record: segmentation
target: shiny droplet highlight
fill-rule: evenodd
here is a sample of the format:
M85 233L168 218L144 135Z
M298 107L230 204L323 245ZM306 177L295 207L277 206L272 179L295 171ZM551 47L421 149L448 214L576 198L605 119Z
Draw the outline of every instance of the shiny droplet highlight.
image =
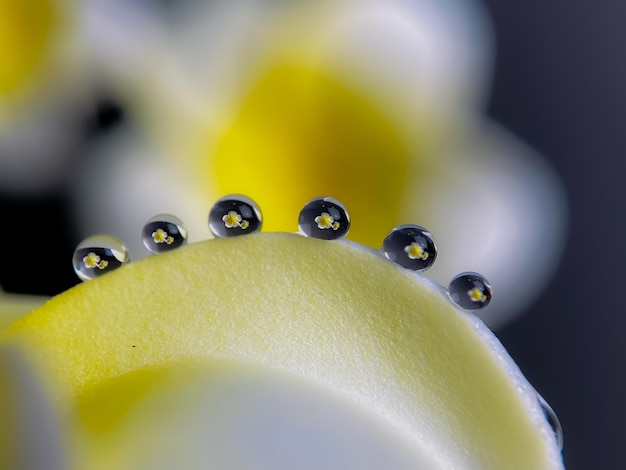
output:
M403 225L393 229L386 237L383 242L381 250L384 256L395 263L405 268L416 271L423 271L431 267L435 262L437 255L437 248L431 233L423 227L416 225Z
M142 229L142 240L145 247L152 253L159 253L177 248L186 243L187 239L187 231L182 221L176 216L169 214L160 214L149 219Z
M96 278L122 266L130 261L130 256L127 247L118 239L109 235L94 235L88 237L81 241L74 251L73 258L73 266L76 273L79 278L84 281Z
M466 310L480 310L488 305L492 297L492 290L490 285L486 278L479 273L471 272L465 272L454 277L450 283L448 288L448 292L452 300L460 307Z
M260 231L262 224L262 215L259 206L251 199L242 195L229 195L218 200L212 208L209 214L209 227L212 234L216 237L230 237L243 235Z
M322 197L311 200L304 206L299 215L298 224L300 232L307 236L325 240L335 240L345 237L350 227L350 219L347 210L343 204L334 198L328 197Z
M557 444L562 451L563 448L563 430L559 419L555 412L547 402L541 395L537 394L537 398L541 408L548 423L554 432Z

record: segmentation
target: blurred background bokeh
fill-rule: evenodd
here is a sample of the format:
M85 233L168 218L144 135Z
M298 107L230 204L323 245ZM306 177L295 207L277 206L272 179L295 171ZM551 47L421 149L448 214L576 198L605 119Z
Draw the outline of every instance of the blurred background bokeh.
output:
M620 445L626 443L626 349L621 338L626 322L621 312L622 225L626 137L621 127L626 111L626 6L616 0L597 5L589 0L577 0L564 6L524 1L417 0L297 2L264 1L68 0L0 1L0 211L4 246L0 253L0 285L6 293L51 296L79 283L69 260L81 238L99 232L112 233L128 244L134 258L145 256L138 233L145 220L159 212L173 212L187 223L192 241L210 237L205 217L215 199L226 192L244 192L260 202L268 230L296 230L297 209L312 196L331 195L345 202L353 217L352 238L375 247L395 224L418 223L431 229L441 253L430 276L443 284L456 272L472 269L486 274L495 288L494 303L482 314L527 376L560 416L565 435L564 457L567 469L626 469Z

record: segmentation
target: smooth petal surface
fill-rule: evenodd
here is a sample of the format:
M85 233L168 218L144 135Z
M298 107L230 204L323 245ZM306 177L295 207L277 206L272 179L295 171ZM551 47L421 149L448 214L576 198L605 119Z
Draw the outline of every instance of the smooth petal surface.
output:
M215 359L236 361L252 367L277 370L328 390L358 407L366 416L394 429L416 454L433 461L434 468L555 469L563 467L555 439L541 411L536 393L497 340L478 318L456 310L442 289L424 277L403 270L371 250L348 242L329 242L287 234L255 234L192 244L170 253L147 257L61 294L3 331L0 339L21 346L53 385L52 393L63 409L72 408L103 387L136 372ZM145 393L145 380L141 386L116 394L106 393L99 396L126 400L127 394Z

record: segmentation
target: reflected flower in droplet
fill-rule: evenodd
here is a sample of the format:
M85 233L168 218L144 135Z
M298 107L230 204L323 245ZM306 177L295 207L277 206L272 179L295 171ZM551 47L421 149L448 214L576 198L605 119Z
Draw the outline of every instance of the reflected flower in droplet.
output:
M168 238L168 234L163 229L159 228L154 232L152 233L152 237L155 243L162 243L166 242Z
M437 257L437 248L431 233L423 227L416 225L403 225L393 229L385 238L382 243L381 251L384 256L395 263L405 268L415 271L423 271L432 267Z
M141 232L141 239L145 248L152 253L158 253L174 249L186 243L187 239L187 230L181 219L171 214L158 214L147 221Z
M93 252L89 252L82 260L83 263L86 268L91 269L98 267L101 260L100 256L97 255Z
M220 199L214 204L209 213L209 227L212 234L217 237L223 237L243 235L261 230L262 221L262 217L260 209L256 203L251 199L245 196L239 195L230 195Z
M467 292L467 294L472 301L475 302L479 302L484 303L487 299L487 297L482 290L476 287L474 287Z
M227 228L232 228L237 226L237 227L241 225L240 223L242 219L241 215L234 211L230 211L225 215L221 218Z
M454 303L463 309L475 312L482 310L492 301L492 292L491 285L483 275L475 272L464 272L454 277L450 282L448 289L449 294Z
M322 212L319 216L315 217L314 221L320 229L326 229L333 228L335 224L334 219L326 212Z
M350 216L345 206L339 201L331 197L324 197L320 198L314 198L305 205L300 212L298 219L298 223L299 231L306 236L328 240L336 240L345 237L350 227Z
M130 257L127 247L118 239L109 235L93 235L86 238L79 243L74 252L72 261L76 275L83 281L93 279L110 271L118 268L130 261Z
M419 243L413 242L409 245L405 246L404 250L409 258L413 260L418 259L427 260L429 256L428 252L424 250L424 249Z

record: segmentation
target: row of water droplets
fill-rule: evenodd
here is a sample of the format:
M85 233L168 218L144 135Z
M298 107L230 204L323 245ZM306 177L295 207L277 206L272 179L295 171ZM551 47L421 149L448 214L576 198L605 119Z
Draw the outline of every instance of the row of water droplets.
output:
M403 268L422 273L433 265L437 256L437 248L432 234L426 229L418 225L401 225L390 231L383 241L381 251L382 255ZM82 281L96 278L131 261L129 251L121 241L109 235L95 235L86 238L78 245L73 255L73 265L76 273ZM209 229L214 236L219 238L240 236L261 231L262 215L259 206L250 198L240 195L229 195L218 200L210 210L208 218ZM331 197L320 197L311 200L301 210L298 219L299 232L304 236L326 240L337 240L345 237L350 227L350 216L345 206L339 201ZM170 214L160 214L147 221L141 233L143 243L147 250L155 254L174 249L187 243L187 230L179 218ZM475 311L485 308L492 298L492 290L489 281L482 275L475 272L464 272L455 276L450 282L447 289L450 299L463 310ZM558 444L562 449L563 433L557 415L545 400L538 393L538 402L555 434Z
M433 265L437 256L437 249L431 233L419 225L403 225L393 229L383 241L381 252L385 257L402 267L417 272L425 271ZM77 247L73 256L73 265L76 273L81 280L89 280L100 276L129 262L131 258L127 248L120 240L108 235L96 235L84 239ZM208 222L211 233L216 237L233 237L261 231L262 217L259 206L250 198L240 195L230 195L218 200L209 212ZM336 199L329 197L320 197L309 201L301 210L298 220L299 231L302 235L325 240L337 240L345 237L350 227L350 216L344 205ZM175 249L187 242L187 231L181 219L169 214L160 214L147 221L141 232L143 244L153 254ZM448 292L454 303L466 310L478 310L487 306L493 294L489 283L482 275L472 272L464 272L454 277L448 287Z

